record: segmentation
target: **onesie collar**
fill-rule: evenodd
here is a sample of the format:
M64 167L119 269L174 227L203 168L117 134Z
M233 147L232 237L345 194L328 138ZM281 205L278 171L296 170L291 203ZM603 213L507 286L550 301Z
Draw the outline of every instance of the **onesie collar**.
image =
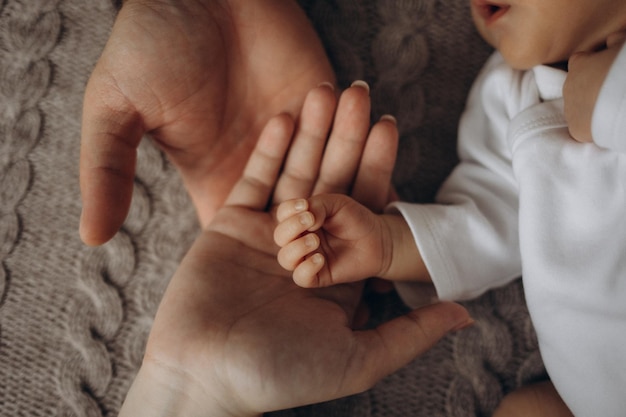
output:
M565 71L552 67L541 65L542 66L537 66L532 69L537 85L540 97L542 101L549 101L562 98L562 90L567 74Z

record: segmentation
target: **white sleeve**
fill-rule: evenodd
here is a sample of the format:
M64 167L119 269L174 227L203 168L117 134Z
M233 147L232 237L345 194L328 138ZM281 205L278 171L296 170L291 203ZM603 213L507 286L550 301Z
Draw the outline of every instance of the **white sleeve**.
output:
M605 148L624 153L626 152L626 43L625 43L615 60L604 82L599 94L592 118L592 134L596 143L600 146Z
M439 298L457 300L473 298L492 288L506 284L521 275L521 266L518 235L518 208L517 189L511 166L510 152L506 137L510 114L516 112L509 103L520 102L519 97L513 97L525 88L518 88L524 81L519 72L511 71L496 54L487 64L472 89L459 129L459 155L461 162L442 186L436 198L437 204L425 205L406 203L394 203L387 210L398 210L407 221L413 233L414 239L428 269ZM411 284L399 284L395 286L406 303L413 307Z

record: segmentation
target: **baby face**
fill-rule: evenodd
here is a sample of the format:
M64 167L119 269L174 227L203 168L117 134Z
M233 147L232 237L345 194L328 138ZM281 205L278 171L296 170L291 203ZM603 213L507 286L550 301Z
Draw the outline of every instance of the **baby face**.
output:
M574 52L589 51L602 47L608 35L626 28L626 0L471 0L472 15L478 30L485 40L501 52L507 62L513 67L519 69L527 69L540 64L552 64L566 61Z

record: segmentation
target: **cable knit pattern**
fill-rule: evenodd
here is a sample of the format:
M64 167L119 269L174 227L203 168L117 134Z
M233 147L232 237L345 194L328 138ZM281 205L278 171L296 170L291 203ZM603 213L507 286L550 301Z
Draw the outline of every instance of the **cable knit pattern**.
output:
M43 8L39 6L34 7L26 2L0 3L0 205L0 313L4 312L13 277L12 271L6 260L19 243L23 219L18 208L25 196L32 179L32 168L28 158L30 152L41 138L42 116L38 103L48 89L52 70L46 57L58 40L60 29L60 18L55 9L56 2L51 1ZM17 383L23 375L12 375L5 363L5 347L10 341L6 340L10 330L3 320L0 324L0 381L0 412L18 416L21 408L9 398L5 384Z
M149 329L166 284L198 231L195 214L178 175L159 150L146 140L140 145L132 208L121 232L103 248L85 248L76 232L80 211L80 198L77 174L82 96L87 79L109 34L120 0L0 0L0 417L29 416L115 416L140 365ZM401 149L394 180L404 199L427 202L455 163L456 125L470 84L490 51L477 37L469 17L468 0L299 0L319 32L342 86L363 78L372 86L374 120L387 112L397 116L401 130ZM279 416L488 416L505 393L523 384L546 377L526 308L520 281L465 304L478 323L472 328L448 336L430 351L367 392L347 398L271 414ZM373 325L406 311L396 296L392 294L374 297Z
M14 3L0 8L0 15L6 22L0 31L0 101L0 136L0 200L3 204L0 208L0 237L0 259L4 259L12 250L18 239L20 220L16 208L26 193L31 179L31 168L27 158L29 153L36 145L40 137L42 124L42 116L38 107L38 102L48 89L51 71L46 55L55 46L60 30L60 18L54 7L54 2L50 2L46 10L30 7L26 4ZM8 275L4 265L0 277L0 295L5 294ZM20 18L10 19L5 17L18 15Z

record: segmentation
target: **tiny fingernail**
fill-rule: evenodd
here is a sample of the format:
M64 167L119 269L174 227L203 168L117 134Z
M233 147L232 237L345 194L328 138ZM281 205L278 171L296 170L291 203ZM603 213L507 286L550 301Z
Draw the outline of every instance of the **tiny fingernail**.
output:
M315 234L308 234L305 239L305 243L306 247L311 248L315 248L318 246L317 239Z
M307 213L303 213L299 216L299 220L301 224L305 226L309 226L313 224L313 218L311 213L305 212Z
M369 95L370 89L368 83L362 80L355 80L351 85L351 87L360 87L365 89L368 93Z
M322 264L324 261L324 257L320 253L316 253L309 259L315 264Z
M334 91L335 87L334 86L331 82L327 81L325 81L318 84L318 87L327 87Z
M389 114L385 114L380 117L380 121L389 121L397 125L397 120L394 116Z
M298 212L305 210L307 206L307 204L306 200L302 199L298 199L294 204L294 209Z

